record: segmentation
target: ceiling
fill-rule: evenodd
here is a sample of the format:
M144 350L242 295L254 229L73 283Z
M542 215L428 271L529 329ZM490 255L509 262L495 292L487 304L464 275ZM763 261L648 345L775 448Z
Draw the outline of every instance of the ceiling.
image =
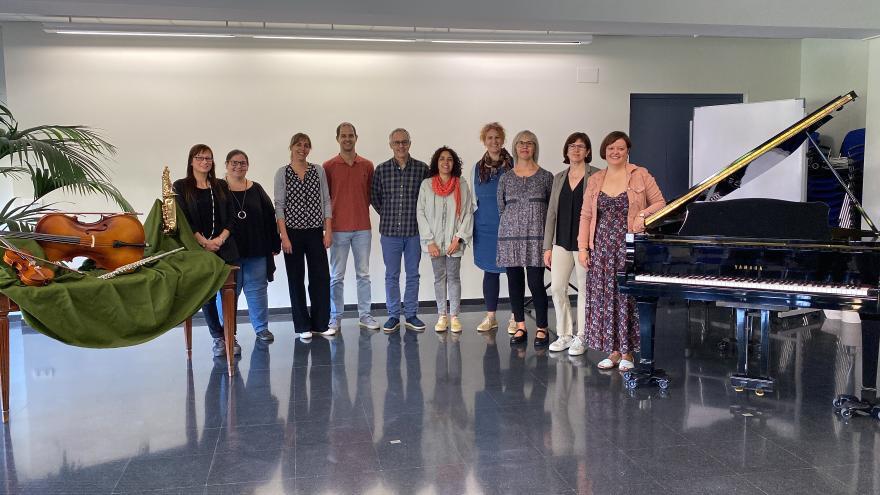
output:
M608 1L586 0L324 0L318 1L278 0L0 0L0 21L46 21L45 16L66 18L47 21L112 22L125 19L162 20L257 22L476 29L562 31L609 35L652 36L717 36L721 37L865 39L880 36L880 7L877 0L772 0L626 0Z

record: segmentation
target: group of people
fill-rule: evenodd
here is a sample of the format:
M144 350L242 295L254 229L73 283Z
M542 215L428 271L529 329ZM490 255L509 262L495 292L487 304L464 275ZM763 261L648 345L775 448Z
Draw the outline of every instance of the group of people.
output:
M403 327L420 332L427 326L418 316L419 266L423 252L431 258L438 315L435 331L460 333L461 261L466 248L472 246L474 262L482 271L486 316L475 330L485 332L498 328L497 313L501 273L506 274L512 314L507 329L515 346L528 342L524 313L526 284L534 302L536 326L533 345L578 356L591 347L609 354L597 365L603 369L631 369L639 344L638 317L633 299L619 293L615 273L624 265L624 234L644 230L644 218L666 205L661 192L647 169L629 163L630 138L618 130L604 138L598 152L608 165L601 170L591 165L593 154L591 139L583 132L572 133L561 147L566 170L553 175L539 165L539 142L534 133L525 129L513 136L513 155L505 149L506 131L497 121L484 125L479 134L486 151L474 168L470 182L462 178L462 160L451 147L438 147L427 164L410 156L411 138L407 129L397 128L388 135L393 157L377 166L356 153L357 132L354 125L345 121L335 129L340 152L321 166L308 161L312 143L308 135L297 132L289 143L290 159L274 176L274 203L261 185L248 179L249 159L241 149L227 153L224 180L217 179L212 149L202 143L191 147L186 176L173 185L199 245L239 268L236 289L247 297L249 317L258 338L269 343L275 338L268 329L267 288L275 270L274 256L283 251L294 327L301 339L338 333L344 310L343 286L349 252L353 255L357 282L358 322L364 328L377 330L381 327L372 314L369 264L372 236L369 207L378 212L388 317L381 329L390 334ZM212 298L202 308L214 342L215 357L226 353L217 301ZM556 313L556 339L550 344L547 295L544 285L544 267L551 270L551 292ZM574 270L578 288L577 317L572 318L567 286ZM401 267L405 273L403 296L400 287ZM306 267L308 275L308 307L306 295Z

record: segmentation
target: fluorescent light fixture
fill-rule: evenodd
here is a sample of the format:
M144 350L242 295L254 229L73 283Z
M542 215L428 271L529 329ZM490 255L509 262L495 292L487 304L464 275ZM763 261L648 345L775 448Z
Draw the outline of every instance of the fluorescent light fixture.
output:
M69 30L51 30L50 32L58 34L79 35L117 36L135 36L158 37L184 37L207 38L231 38L236 36L229 34L197 33L171 33L124 31L119 31Z
M257 39L300 40L323 41L343 41L366 42L415 42L419 40L413 39L379 38L366 38L344 37L326 37L308 36L286 35L253 35L252 38Z
M77 22L43 23L44 32L71 35L203 38L235 38L345 42L427 43L505 45L541 45L574 46L590 44L592 36L586 33L574 33L498 30L457 30L446 28L405 27L385 28L366 26L358 29L354 26L335 26L317 25L313 27L278 27L264 23L262 28L229 21L226 26L208 25L195 25L188 21L166 20L167 24L108 23L102 22Z
M574 41L542 41L534 40L530 41L526 40L522 41L512 40L455 40L447 39L441 40L431 39L423 40L433 43L460 44L484 44L507 45L564 45L568 46L586 44L590 42Z

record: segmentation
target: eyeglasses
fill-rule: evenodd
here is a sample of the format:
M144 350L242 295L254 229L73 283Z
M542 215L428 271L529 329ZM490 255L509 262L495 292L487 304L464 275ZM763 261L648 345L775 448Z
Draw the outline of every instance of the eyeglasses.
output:
M571 150L585 150L588 148L583 144L573 143L568 145L568 149Z
M247 161L236 161L234 160L229 163L231 163L233 168L248 168L249 164Z
M410 145L411 141L409 140L400 140L396 141L391 141L391 144L395 146L406 146Z
M517 147L535 147L536 143L531 141L517 141L516 144Z
M210 157L200 156L195 156L194 158L193 156L193 161L200 162L204 161L205 162L212 162L214 158Z

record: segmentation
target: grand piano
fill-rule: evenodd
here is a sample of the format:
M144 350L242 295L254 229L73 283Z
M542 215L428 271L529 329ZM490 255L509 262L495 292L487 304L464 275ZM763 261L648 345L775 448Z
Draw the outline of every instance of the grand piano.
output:
M730 381L737 391L752 390L759 396L773 390L773 380L769 375L770 311L793 308L809 308L859 311L864 314L880 314L880 247L877 230L845 183L841 184L872 230L864 231L830 228L828 224L828 206L821 203L803 203L761 198L720 200L774 165L812 139L809 134L830 120L833 114L858 97L853 91L831 101L745 154L714 175L707 178L645 220L645 233L626 235L626 266L617 276L621 292L636 297L640 321L641 351L636 368L624 374L625 386L632 389L644 384L654 384L665 390L669 385L668 374L654 366L655 313L658 298L714 302L735 308L738 366ZM755 367L749 355L749 336L760 331L759 363Z

